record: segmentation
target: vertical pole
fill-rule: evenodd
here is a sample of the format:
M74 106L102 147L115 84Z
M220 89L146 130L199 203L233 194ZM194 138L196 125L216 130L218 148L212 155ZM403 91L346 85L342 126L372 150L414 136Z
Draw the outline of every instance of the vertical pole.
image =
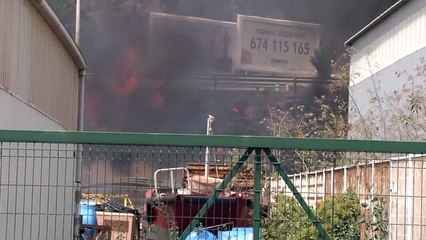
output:
M375 167L375 162L373 159L371 166L372 166L371 169L371 193L373 197L375 194L375 183L374 181L376 172Z
M304 177L305 177L306 190L308 199L308 203L312 201L310 201L311 193L310 185L311 179L311 174L313 173L310 173L306 172Z
M301 193L304 193L303 182L303 177L302 173L299 173L299 187L300 185L299 189Z
M254 209L253 226L254 240L259 240L260 238L261 216L260 212L261 204L261 190L262 192L261 186L262 168L261 161L262 163L261 156L261 149L256 149L255 152L255 164L254 168L255 172L254 193Z
M315 209L317 205L318 191L318 172L316 169L315 173L314 188L315 189L314 192L314 199Z
M405 160L405 169L404 173L406 181L405 182L405 200L404 198L405 205L404 214L405 212L404 221L404 226L405 234L404 239L409 240L413 239L413 229L414 207L414 203L413 205L414 199L414 168L415 166L412 159L411 155L409 155L408 159Z
M346 192L347 190L347 168L345 165L343 171L344 171L343 178L343 192Z
M80 20L81 4L81 0L75 0L76 8L76 13L75 11L76 16L75 21L75 41L77 45L79 45L80 39Z
M175 193L175 188L174 179L174 175L173 171L175 170L171 170L170 173L171 183L172 193Z
M392 157L389 161L389 180L390 192L388 200L388 211L389 215L388 220L388 236L389 236L391 240L393 235L393 230L392 226L393 222L393 216L394 214L392 204L393 206L393 197L392 197L396 192L396 191L393 179L393 168L392 164L393 162Z
M325 201L326 197L326 173L325 169L323 169L322 173L322 177L323 189L322 187L323 191L323 196L322 200Z
M209 163L210 151L209 146L206 147L205 162L205 177L209 177L210 169ZM215 118L213 116L209 115L207 121L207 127L206 134L208 135L212 135L213 133L213 122Z
M358 196L360 193L360 182L361 172L360 172L361 170L358 163L357 162L356 169L356 192Z
M76 150L75 178L76 189L74 198L75 204L74 202L75 207L74 214L74 239L80 239L79 233L80 231L81 214L80 211L81 189L81 173L82 151L82 145L77 143ZM85 73L82 69L79 74L79 96L78 122L77 131L83 131L83 125L84 101ZM75 41L77 45L79 45L80 39L80 18L81 0L75 0L76 7L75 11L76 15L75 22Z
M291 190L294 196L301 206L302 208L308 216L312 223L314 224L320 235L324 240L330 240L329 236L315 215L312 210L307 204L292 182L287 173L276 158L272 153L270 149L266 148L267 149L263 149L266 154L273 165L285 182L290 190Z
M336 159L334 156L333 161L333 167L331 172L331 176L332 194L332 201L331 205L332 209L331 210L332 214L331 219L331 239L333 240L334 238L335 219L335 176L334 172L336 165Z
M79 231L81 219L80 209L81 191L81 186L82 176L81 178L82 170L82 153L83 149L82 144L76 144L75 171L75 184L76 186L74 199L75 203L74 202L75 207L74 214L74 231L75 239L79 239ZM84 122L84 103L85 81L85 70L80 70L79 75L78 108L77 131L83 131L84 127L83 128Z

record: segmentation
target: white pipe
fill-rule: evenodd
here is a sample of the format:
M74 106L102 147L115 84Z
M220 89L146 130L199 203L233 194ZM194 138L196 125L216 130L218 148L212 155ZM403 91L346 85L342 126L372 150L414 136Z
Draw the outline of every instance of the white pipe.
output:
M84 70L88 67L76 43L68 33L66 29L62 23L49 5L46 0L31 0L31 2L44 19L49 25L53 31L58 37L61 41L65 48L72 58L77 66L79 70Z
M81 70L79 73L79 81L78 102L78 114L77 127L77 131L83 131L84 129L84 110L85 90L85 83L86 79L85 74L85 70Z
M79 45L80 37L80 20L81 4L81 0L75 0L76 6L76 10L75 15L76 13L75 24L75 41L77 45Z
M171 181L170 179L171 183L172 193L175 193L175 190L174 177L173 171L170 171L170 175Z
M208 146L206 147L205 160L205 177L209 177L209 169L210 171L209 162L210 150ZM213 133L213 121L216 119L213 116L209 115L207 121L207 127L206 134L208 135L212 135Z
M81 175L82 167L82 144L76 144L76 150L77 156L76 154L75 175L76 191L75 198L75 207L76 205L75 214L75 225L74 234L76 239L79 239L78 234L79 236L79 225L81 213L80 212L80 208L79 203L80 205L81 191L81 183L82 179ZM78 106L77 127L77 131L83 131L84 111L84 102L85 70L81 70L79 73L79 78L78 85L79 83L78 100Z
M79 71L78 92L78 108L77 131L83 131L84 127L84 106L85 84L85 69ZM81 182L81 176L82 154L82 145L78 143L77 147L76 170L76 178L77 192L81 195L81 189L78 189ZM76 23L75 30L75 42L77 47L79 46L80 34L80 0L76 0L76 18L75 25ZM80 212L80 207L76 208L76 213L80 217L81 213ZM76 195L76 200L80 201L80 195ZM78 226L78 224L75 225Z

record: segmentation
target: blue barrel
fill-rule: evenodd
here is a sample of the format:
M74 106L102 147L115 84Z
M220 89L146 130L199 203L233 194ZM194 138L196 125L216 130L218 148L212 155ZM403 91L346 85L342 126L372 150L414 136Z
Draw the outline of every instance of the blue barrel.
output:
M195 230L190 233L190 235L184 240L214 240L216 239L214 234L206 230Z
M237 240L237 236L238 237L236 232L232 231L218 231L218 240Z
M218 240L253 240L253 228L249 228L237 227L238 228L234 228L230 231L218 231ZM262 231L260 228L260 232Z
M237 239L253 239L253 233L254 229L250 227L246 228L242 227L236 227L238 228L233 228L232 231L236 232L236 233L238 237ZM261 233L261 230L260 231Z
M82 216L82 223L84 224L97 225L97 221L96 214L95 206L90 204L85 203L81 203L80 206L80 213ZM91 238L93 238L95 235L95 230L91 228L87 228L89 229L86 229L86 234Z

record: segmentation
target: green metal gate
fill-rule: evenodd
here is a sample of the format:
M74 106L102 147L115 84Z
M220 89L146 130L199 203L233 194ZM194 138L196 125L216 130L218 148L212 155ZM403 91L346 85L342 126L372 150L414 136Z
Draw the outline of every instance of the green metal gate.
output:
M426 211L426 188L423 179L426 169L423 162L426 149L426 143L419 142L363 141L351 140L282 138L243 136L221 136L121 133L21 131L9 131L1 130L0 135L1 164L0 169L0 239L66 239L79 238L82 233L106 239L121 236L127 239L194 239L197 234L208 233L220 239L233 235L251 236L255 239L367 239L372 236L393 239L422 236L426 230L426 224L420 216ZM87 222L88 214L81 211L85 200L96 206L96 222ZM202 176L207 165L208 176Z

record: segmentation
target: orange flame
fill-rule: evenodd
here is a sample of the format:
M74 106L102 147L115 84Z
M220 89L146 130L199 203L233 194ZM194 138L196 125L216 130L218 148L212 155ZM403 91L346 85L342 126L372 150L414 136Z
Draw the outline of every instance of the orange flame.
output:
M98 126L98 119L102 110L100 101L99 96L95 95L91 96L88 96L85 101L85 106L84 113L85 129L90 130L97 130Z
M239 109L235 106L234 105L231 109L231 111L235 113L239 113Z
M99 98L98 100L97 96L90 96L87 98L87 102L85 108L85 117L89 120L91 121L95 121L99 114L98 112L99 108Z
M157 80L159 81L155 81L153 85L152 105L153 108L158 109L162 107L165 103L165 100L162 94L161 93L161 88L163 87L164 83L162 80Z
M114 90L117 95L125 96L130 94L138 88L140 84L139 79L139 55L137 49L129 49L126 53L123 66L120 70L119 79L114 86Z

